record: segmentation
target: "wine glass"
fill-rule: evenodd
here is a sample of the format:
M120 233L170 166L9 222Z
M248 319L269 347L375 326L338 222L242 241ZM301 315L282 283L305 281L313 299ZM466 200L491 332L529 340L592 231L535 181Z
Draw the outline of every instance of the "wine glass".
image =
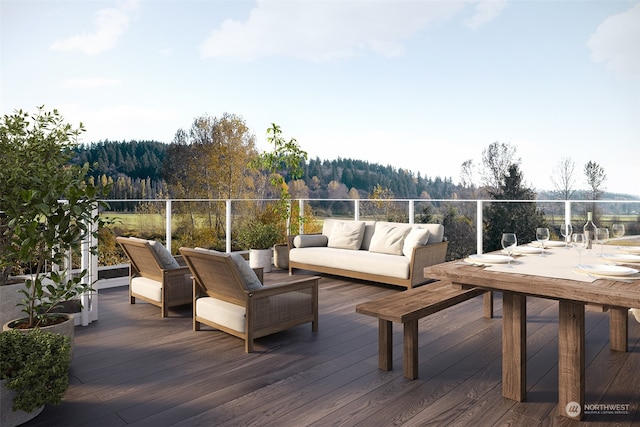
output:
M603 249L605 241L609 239L609 231L606 227L596 228L595 239L596 244L600 244L601 248L601 253L597 256L602 257L603 255Z
M549 240L550 236L549 229L547 228L536 228L536 238L542 248L541 256L545 256L544 249L544 244Z
M587 240L585 235L582 233L574 233L572 236L575 248L577 249L579 256L579 258L578 267L581 263L581 256L582 250L586 248L587 244Z
M620 223L614 223L612 226L612 230L613 236L617 239L618 239L624 236L625 232L625 228L624 224ZM620 249L619 245L618 247L617 245L617 249Z
M517 238L515 233L503 233L502 235L501 244L503 248L507 253L509 257L508 263L507 267L512 268L511 261L511 256L515 247L517 246Z
M571 240L571 236L573 232L572 226L569 222L568 224L561 224L560 227L560 232L564 239L566 243L565 249L569 249L570 248Z

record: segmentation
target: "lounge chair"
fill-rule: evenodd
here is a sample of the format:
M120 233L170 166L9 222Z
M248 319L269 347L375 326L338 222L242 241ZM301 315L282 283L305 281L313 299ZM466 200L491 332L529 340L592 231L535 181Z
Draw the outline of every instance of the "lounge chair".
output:
M130 281L129 292L131 304L135 304L136 297L161 308L161 314L163 318L168 316L168 308L192 303L192 285L189 270L180 257L173 257L169 251L159 242L130 237L117 237L117 241L122 247L130 261Z
M318 331L318 277L306 278L289 282L264 286L246 261L238 254L230 254L202 249L179 248L181 253L193 276L193 331L199 331L202 323L245 340L245 349L247 353L254 351L254 339L278 332L301 324L312 322L312 332Z

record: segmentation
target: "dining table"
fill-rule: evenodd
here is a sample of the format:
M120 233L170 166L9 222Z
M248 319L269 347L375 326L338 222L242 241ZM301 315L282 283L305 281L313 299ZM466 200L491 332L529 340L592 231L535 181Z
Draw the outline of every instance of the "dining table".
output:
M546 298L558 301L558 408L561 415L581 420L585 403L585 309L589 306L608 311L609 317L610 348L615 351L628 352L629 308L640 308L640 247L620 247L608 246L579 251L568 247L562 241L548 241L543 249L533 244L517 246L511 256L501 252L471 255L463 260L456 260L424 268L424 276L451 281L453 287L462 288L477 287L483 289L502 292L502 393L504 397L518 401L524 401L526 396L526 325L527 321L526 304L527 296Z

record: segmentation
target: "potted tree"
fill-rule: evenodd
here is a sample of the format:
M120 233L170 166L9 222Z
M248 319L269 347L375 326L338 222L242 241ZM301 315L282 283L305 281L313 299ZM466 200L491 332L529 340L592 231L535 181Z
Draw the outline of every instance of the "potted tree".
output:
M243 249L249 250L249 261L251 268L263 268L263 272L271 272L273 249L274 244L279 240L279 232L276 226L272 223L261 222L259 218L255 218L239 228L237 236L238 242Z
M307 152L301 149L296 140L292 138L288 141L283 137L281 127L274 123L267 130L267 141L273 145L273 150L260 154L253 164L255 168L265 171L269 174L269 181L276 191L279 198L275 206L274 211L280 223L281 234L286 240L291 233L291 218L292 210L291 201L292 197L285 178L294 179L302 178L304 171L303 166L308 157ZM277 268L288 269L288 246L286 242L281 241L274 245L274 262ZM302 213L300 213L299 223L303 220Z
M70 349L69 337L34 329L27 333L22 333L16 330L0 332L0 392L0 425L8 427L16 426L26 422L35 417L41 412L45 404L59 404L69 385Z
M20 288L22 318L9 320L2 328L26 330L37 327L45 327L71 321L71 325L66 327L67 333L73 335L73 320L71 316L54 312L61 302L71 300L92 289L86 279L87 269L71 274L71 257L78 253L89 236L97 234L98 215L99 197L103 195L87 178L89 165L75 165L70 163L79 135L84 129L81 124L75 129L65 122L57 110L46 112L42 106L32 115L19 109L12 115L5 115L0 123L0 183L0 209L3 213L2 225L3 247L0 256L1 278L6 281L17 266L24 269L24 286ZM94 246L89 248L93 253L98 249Z

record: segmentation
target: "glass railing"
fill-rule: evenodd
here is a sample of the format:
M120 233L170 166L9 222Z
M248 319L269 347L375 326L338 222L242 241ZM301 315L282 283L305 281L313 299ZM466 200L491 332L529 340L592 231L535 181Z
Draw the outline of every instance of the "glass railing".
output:
M337 218L415 223L421 222L442 223L444 218L454 212L454 216L471 224L475 238L471 245L479 253L483 253L483 221L487 207L493 204L512 203L534 203L539 211L543 213L552 231L565 222L581 229L587 217L587 211L597 211L598 225L610 228L613 223L625 223L626 237L640 235L640 200L476 200L454 199L300 199L292 201L298 212L304 212L305 221L301 222L296 232L301 233L319 232L324 218ZM238 249L234 239L236 229L243 216L250 215L276 200L254 199L227 199L205 200L201 199L123 200L106 200L111 209L100 214L114 221L110 228L118 235L128 235L161 240L174 254L179 246L206 246L229 252ZM105 259L100 264L109 266L109 260Z

